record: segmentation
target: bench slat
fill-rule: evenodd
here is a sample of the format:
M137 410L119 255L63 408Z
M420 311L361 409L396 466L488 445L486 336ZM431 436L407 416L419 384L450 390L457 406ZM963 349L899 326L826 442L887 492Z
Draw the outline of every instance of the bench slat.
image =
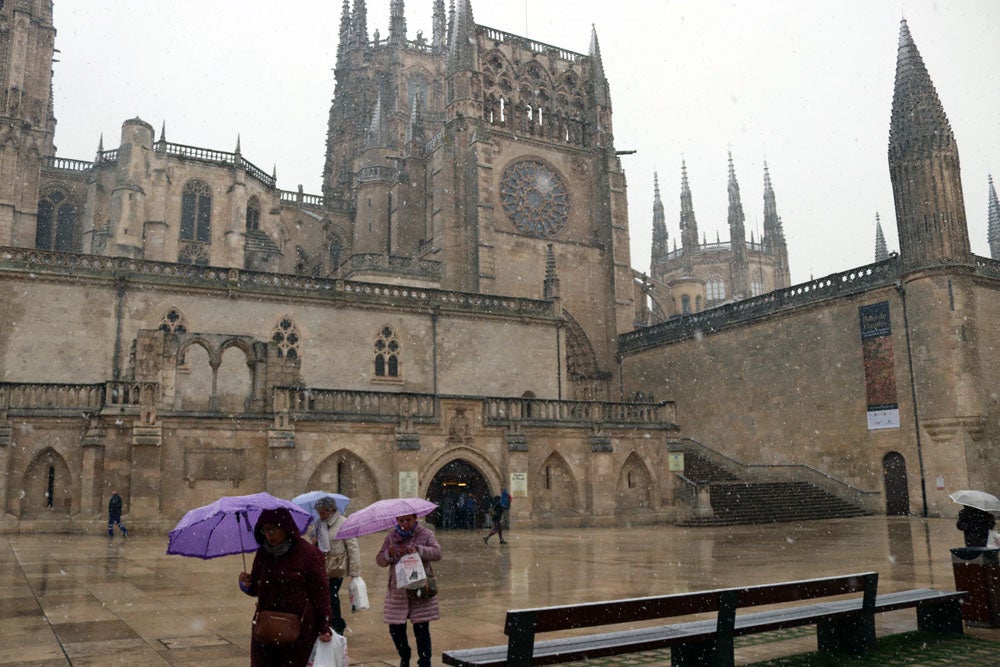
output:
M650 627L533 642L533 651L523 664L551 664L687 645L710 640L718 634L717 618ZM732 634L738 636L807 625L832 622L865 613L866 602L862 597L787 607L766 611L736 614ZM947 605L956 605L966 593L939 591L927 588L877 595L869 605L871 614L909 608L926 609L947 609ZM457 667L499 667L510 663L507 645L444 652L443 663ZM622 602L645 604L648 609L650 600L673 599L669 607L674 610L677 598L692 594L677 595L581 605L594 609ZM782 594L795 596L801 592L800 582L789 582ZM511 614L536 611L555 612L561 608L550 607L508 612L508 627ZM722 589L711 594L726 591L740 592L763 587L748 587L740 589ZM836 583L822 590L839 590ZM847 582L839 585L854 586L859 584ZM606 621L600 625L611 625L614 621ZM961 632L960 619L956 631ZM865 591L863 586L854 592ZM632 610L628 613L644 613ZM814 586L811 590L822 589Z

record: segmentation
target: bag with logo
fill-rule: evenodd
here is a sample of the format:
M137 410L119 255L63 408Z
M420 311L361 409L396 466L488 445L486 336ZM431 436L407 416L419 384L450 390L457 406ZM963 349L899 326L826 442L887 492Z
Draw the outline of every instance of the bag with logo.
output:
M419 588L424 586L427 576L423 566L422 560L418 554L414 553L410 553L402 556L395 564L396 584L396 588Z

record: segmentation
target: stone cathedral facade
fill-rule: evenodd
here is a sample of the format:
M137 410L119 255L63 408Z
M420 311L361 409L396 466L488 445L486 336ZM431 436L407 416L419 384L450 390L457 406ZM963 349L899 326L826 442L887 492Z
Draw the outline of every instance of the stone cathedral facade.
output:
M995 270L961 244L964 216L948 214L941 235L905 235L927 194L896 194L903 253L832 285L788 286L788 254L767 173L764 238L745 244L738 186L730 164L730 245L699 242L688 190L681 251L654 244L653 276L644 278L631 269L625 179L614 143L611 96L595 31L584 54L475 24L471 0L435 1L430 37L408 35L403 0L392 0L388 31L369 30L365 0L343 2L321 194L286 190L242 152L189 146L139 118L125 120L116 147L100 146L92 162L57 157L50 71L56 36L51 0L0 1L0 504L5 530L84 530L100 522L110 490L121 491L132 528L164 530L186 511L220 497L264 490L286 498L313 488L345 493L361 506L379 498L419 494L441 503L438 526L455 526L454 500L463 492L484 500L505 485L515 494L514 522L535 526L671 522L686 517L711 489L696 489L670 466L681 451L756 464L795 463L823 473L841 493L872 511L882 511L890 480L879 473L889 453L914 461L948 433L969 460L950 463L947 475L967 482L997 433L979 380L977 363L994 364L992 352L979 348L993 328L958 322L940 299L947 292L961 309L975 300L981 317L994 317ZM941 390L931 411L899 391L898 411L919 411L928 422L901 420L889 438L840 425L865 393L857 372L833 387L817 369L837 359L856 372L859 352L846 333L817 358L816 327L833 320L844 333L857 324L856 304L885 296L897 331L910 331L891 281L902 280L938 322L918 330L930 347L961 334L961 354L920 356L919 377L906 375L909 348L896 347L897 385ZM812 379L816 402L791 400L802 392L780 365L791 363ZM893 163L893 182L911 182L898 169L917 169L902 149ZM913 498L930 473L922 469L902 482ZM740 383L777 388L765 406ZM947 201L961 201L956 151ZM730 336L757 341L749 356ZM814 428L786 432L797 417Z

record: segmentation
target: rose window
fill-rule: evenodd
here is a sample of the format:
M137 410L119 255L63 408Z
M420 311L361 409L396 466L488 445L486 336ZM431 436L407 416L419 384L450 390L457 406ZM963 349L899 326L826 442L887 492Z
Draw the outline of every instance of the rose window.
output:
M538 161L529 159L516 162L504 170L500 185L500 202L504 211L520 233L540 237L553 237L564 227L568 219L570 207L568 191L560 175L553 169Z

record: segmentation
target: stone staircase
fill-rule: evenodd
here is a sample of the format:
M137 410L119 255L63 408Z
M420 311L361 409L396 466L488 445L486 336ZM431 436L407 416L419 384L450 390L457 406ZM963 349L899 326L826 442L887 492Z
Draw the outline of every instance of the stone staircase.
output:
M748 481L728 470L688 451L685 455L685 478L703 489L708 487L711 515L691 516L678 525L691 527L804 521L865 516L868 512L808 482L802 481Z

